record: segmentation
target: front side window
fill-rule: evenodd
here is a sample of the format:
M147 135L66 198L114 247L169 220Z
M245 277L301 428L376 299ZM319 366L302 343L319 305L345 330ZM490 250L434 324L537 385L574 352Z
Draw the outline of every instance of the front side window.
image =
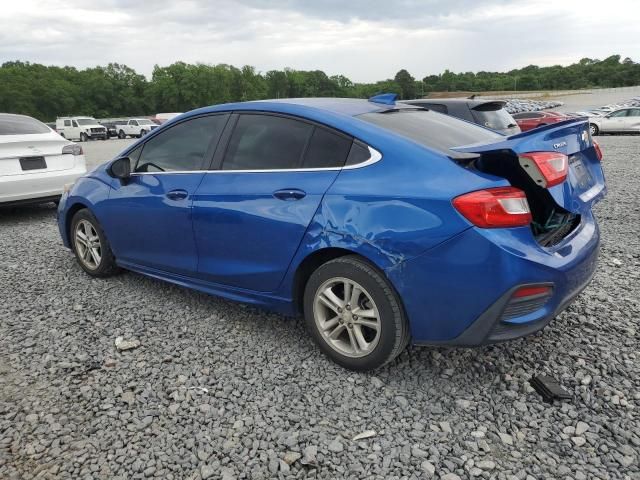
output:
M633 117L640 117L640 109L636 108L637 109L631 109L628 116Z
M226 124L228 115L212 115L188 120L178 124L150 139L146 142L134 168L134 172L164 172L195 171L203 169L203 165L207 151L212 141L217 142Z
M72 126L74 127L78 127L78 123L74 120L72 122Z
M132 120L128 123L133 126L137 126L139 124L134 120Z
M628 110L622 110L614 112L610 115L611 118L615 118L626 117L628 113Z
M222 170L264 170L300 168L303 154L308 141L314 127L309 124L288 118L270 115L254 114L242 114L239 118L229 142L222 166Z

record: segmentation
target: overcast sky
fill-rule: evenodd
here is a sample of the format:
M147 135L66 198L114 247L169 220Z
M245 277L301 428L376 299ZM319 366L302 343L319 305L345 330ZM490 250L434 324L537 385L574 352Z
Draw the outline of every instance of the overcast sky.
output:
M453 71L506 70L531 64L545 65L574 63L583 57L602 58L615 53L640 61L640 0L399 0L187 0L62 0L0 0L0 61L19 60L82 68L116 62L125 64L149 76L155 64L167 65L176 61L252 65L262 72L287 67L298 69L321 69L329 75L342 73L355 81L373 81L393 77L396 71L404 67L417 78L449 69Z

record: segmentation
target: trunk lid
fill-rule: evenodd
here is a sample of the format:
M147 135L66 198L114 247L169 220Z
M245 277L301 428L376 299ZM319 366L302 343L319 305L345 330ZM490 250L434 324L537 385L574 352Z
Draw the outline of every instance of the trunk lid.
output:
M71 154L62 155L62 148L71 143L52 131L44 134L6 135L0 137L0 175L17 175L47 171L67 170L74 167L75 159ZM20 158L34 158L43 157L46 164L46 169L24 170Z
M491 164L484 171L507 177L500 174L509 171L509 177L515 178L517 168L514 163L518 155L533 152L558 152L567 155L569 160L569 167L566 180L560 184L546 189L558 206L569 212L580 214L590 209L594 202L603 197L606 192L604 177L600 160L598 158L586 120L571 120L538 128L511 136L496 142L476 144L452 148L452 150L462 153L473 153L480 154L484 164ZM525 190L530 201L529 194L535 197L535 189L543 189L537 185L529 186ZM510 161L510 167L505 165Z

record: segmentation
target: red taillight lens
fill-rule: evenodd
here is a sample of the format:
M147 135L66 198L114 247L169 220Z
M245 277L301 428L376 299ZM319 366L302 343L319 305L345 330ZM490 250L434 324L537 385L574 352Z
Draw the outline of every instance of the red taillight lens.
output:
M593 140L593 144L597 157L599 161L602 161L603 156L600 145L599 145L597 141Z
M520 288L513 293L512 298L518 298L531 297L541 295L550 295L552 291L552 286L526 286Z
M539 186L546 188L557 185L565 181L568 170L568 156L558 152L532 152L519 155L519 159L520 163L523 168Z
M521 190L514 187L499 187L483 190L475 191L456 197L453 201L454 206L465 218L478 227L487 228L500 228L525 226L531 223L532 219L525 193Z

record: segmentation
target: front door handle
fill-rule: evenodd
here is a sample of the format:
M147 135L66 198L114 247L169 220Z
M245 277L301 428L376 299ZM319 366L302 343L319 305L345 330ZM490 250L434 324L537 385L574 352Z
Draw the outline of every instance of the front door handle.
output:
M187 198L188 194L187 190L177 189L176 190L169 191L165 196L171 200L182 200Z
M274 192L273 196L281 200L300 200L306 196L306 192L299 189L282 189Z

